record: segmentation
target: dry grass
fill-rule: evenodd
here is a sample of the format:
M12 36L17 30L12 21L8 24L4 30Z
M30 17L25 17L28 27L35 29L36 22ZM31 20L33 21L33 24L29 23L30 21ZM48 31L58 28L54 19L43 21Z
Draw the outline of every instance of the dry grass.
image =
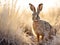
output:
M12 9L9 4L10 1L11 0L8 0L8 3L8 5L6 2L3 6L3 9L0 5L0 38L3 39L8 40L9 44L12 43L14 43L11 45L29 45L27 44L31 45L29 44L34 45L35 45L37 44L30 39L32 37L27 35L23 32L26 30L26 29L30 31L31 31L32 17L31 12L25 9L25 11L24 9L20 15L19 10L20 10L21 12L20 7L16 10L16 5L18 0L12 0ZM41 20L42 19L49 22L52 26L54 26L57 30L60 30L60 20L59 22L60 17L60 13L58 12L60 12L60 8L50 8L52 9L48 10L48 12L44 14L45 13L41 13L40 18L41 16ZM60 38L59 39L60 35L60 32L58 31L59 32L59 36L57 33L57 37L59 38L55 38L55 43L57 39L57 42ZM7 1L7 0L4 0L6 1ZM7 43L7 45L8 45L8 44Z

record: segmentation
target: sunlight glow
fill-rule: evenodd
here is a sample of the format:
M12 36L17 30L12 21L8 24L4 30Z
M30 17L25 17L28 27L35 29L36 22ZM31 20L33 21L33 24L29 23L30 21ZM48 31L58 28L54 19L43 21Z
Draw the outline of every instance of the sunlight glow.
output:
M41 10L45 12L49 9L47 8L58 7L57 4L58 6L58 1L60 0L18 0L18 4L16 4L21 6L21 9L25 8L29 9L29 3L32 3L37 9L37 6L41 3L43 3L43 10Z
M43 10L41 11L45 12L49 9L47 8L58 7L59 7L60 3L60 0L18 0L16 5L16 9L18 9L20 5L21 12L24 8L29 9L29 3L32 3L37 9L37 6L41 3L43 3ZM1 3L4 4L5 2L5 0L1 0ZM12 0L11 0L10 1L10 6L12 4ZM8 2L7 0L6 2ZM16 0L13 0L14 1Z
M37 37L37 36L32 26L32 32L35 37Z
M40 37L40 39L44 38L41 36L43 35L38 36Z

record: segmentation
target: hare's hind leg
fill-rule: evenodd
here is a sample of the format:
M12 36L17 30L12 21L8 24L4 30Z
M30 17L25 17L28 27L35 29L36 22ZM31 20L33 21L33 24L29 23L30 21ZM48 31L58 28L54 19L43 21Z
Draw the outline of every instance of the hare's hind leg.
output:
M37 34L37 42L39 42L39 34Z

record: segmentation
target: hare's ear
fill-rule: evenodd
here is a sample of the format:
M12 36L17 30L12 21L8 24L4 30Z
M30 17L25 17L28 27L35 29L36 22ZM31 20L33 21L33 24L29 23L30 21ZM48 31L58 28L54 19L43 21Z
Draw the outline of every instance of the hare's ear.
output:
M33 12L36 12L36 10L34 6L30 3L29 2L30 8Z
M37 9L37 13L41 13L40 12L42 9L43 8L43 4L42 3L38 5Z

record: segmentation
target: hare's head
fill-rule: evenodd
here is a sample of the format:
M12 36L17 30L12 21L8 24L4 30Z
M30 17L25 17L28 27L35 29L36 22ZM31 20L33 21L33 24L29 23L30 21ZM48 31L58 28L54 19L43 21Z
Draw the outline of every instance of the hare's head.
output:
M29 3L31 11L33 11L33 12L32 16L33 14L32 19L33 21L37 21L40 20L39 14L43 7L43 4L42 3L38 5L37 10L37 12L34 6L30 3Z

